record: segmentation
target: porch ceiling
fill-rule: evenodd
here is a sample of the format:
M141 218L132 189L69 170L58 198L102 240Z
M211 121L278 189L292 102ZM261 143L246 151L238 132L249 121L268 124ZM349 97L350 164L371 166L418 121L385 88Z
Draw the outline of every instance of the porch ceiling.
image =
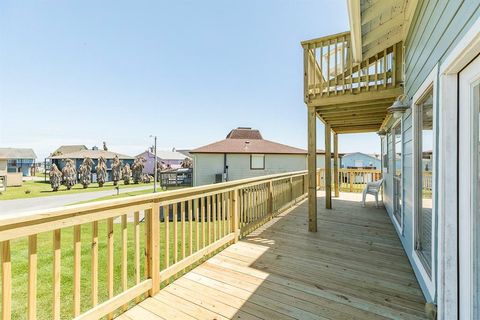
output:
M388 92L372 92L372 96L365 93L357 95L344 96L335 103L318 105L315 107L317 115L323 123L330 125L332 130L337 134L348 133L353 133L376 132L380 130L386 118L388 117L387 108L390 107L403 88L396 88L389 90L383 90ZM364 99L366 94L368 99ZM324 97L322 100L326 100Z
M354 54L354 59L357 61L370 57L375 54L388 47L405 39L418 0L392 0L388 1L374 0L363 0L359 1L353 0L348 0L348 6L350 21L351 31L355 41L353 41L355 47Z

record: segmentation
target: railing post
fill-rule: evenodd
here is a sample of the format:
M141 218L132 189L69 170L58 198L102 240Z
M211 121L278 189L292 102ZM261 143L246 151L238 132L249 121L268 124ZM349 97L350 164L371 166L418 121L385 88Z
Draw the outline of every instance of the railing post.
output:
M353 192L353 183L354 173L352 172L349 173L350 187L350 192Z
M290 201L292 205L294 200L293 195L293 179L291 176L289 180L290 196Z
M234 188L233 192L232 205L233 210L232 213L232 230L234 234L234 243L238 242L239 238L239 205L238 196L239 190Z
M270 179L269 183L268 196L268 213L270 216L271 219L273 216L273 209L274 211L273 204L273 183Z
M149 291L149 296L154 296L158 292L160 288L159 269L159 237L159 201L153 201L152 208L145 212L147 235L146 251L147 259L147 277L152 280L152 287ZM167 215L168 218L168 212Z

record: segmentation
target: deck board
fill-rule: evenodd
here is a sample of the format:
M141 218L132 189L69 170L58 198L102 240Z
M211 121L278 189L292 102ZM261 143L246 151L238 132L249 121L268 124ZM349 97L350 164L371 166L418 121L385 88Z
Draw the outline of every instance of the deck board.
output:
M275 218L236 244L232 245L163 289L155 297L147 299L126 312L123 319L333 319L424 319L424 298L392 224L384 208L375 208L370 202L365 209L359 205L359 194L341 194L340 199L334 199L333 210L324 210L323 198L319 198L318 232L314 234L307 231L307 203L305 202Z

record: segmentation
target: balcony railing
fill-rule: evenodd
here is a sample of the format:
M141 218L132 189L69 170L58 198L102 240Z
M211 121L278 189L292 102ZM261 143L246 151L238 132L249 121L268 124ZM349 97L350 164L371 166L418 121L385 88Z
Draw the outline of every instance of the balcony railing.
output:
M237 240L306 196L307 174L303 172L281 174L140 196L65 207L46 211L30 216L2 221L0 228L1 272L2 291L1 300L2 319L21 318L34 319L38 318L59 319L69 318L84 319L111 318L147 296L152 296L177 275L191 268L205 258Z
M346 32L302 42L302 46L304 50L304 93L305 99L335 95L385 89L398 86L402 81L402 48L401 43L395 44L372 56L365 59L359 63L353 63L350 33Z

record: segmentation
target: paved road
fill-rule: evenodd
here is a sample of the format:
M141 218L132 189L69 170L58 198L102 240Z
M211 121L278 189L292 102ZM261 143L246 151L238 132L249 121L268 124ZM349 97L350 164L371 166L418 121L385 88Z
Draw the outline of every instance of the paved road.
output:
M25 199L5 200L0 200L0 219L29 215L35 213L34 211L48 209L67 205L78 202L91 200L97 198L116 194L116 190L112 188L108 188L107 190L74 194L53 196L39 197ZM132 188L120 189L120 193L144 190L153 189L153 186L144 186Z

